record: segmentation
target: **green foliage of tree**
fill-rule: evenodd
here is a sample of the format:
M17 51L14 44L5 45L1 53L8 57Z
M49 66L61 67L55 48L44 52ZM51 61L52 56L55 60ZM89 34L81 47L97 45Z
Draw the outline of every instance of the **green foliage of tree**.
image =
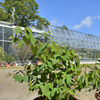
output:
M2 53L3 55L3 50L0 46L0 64L2 61L3 57Z
M11 64L14 60L15 62L15 59L12 55L8 54L5 52L4 51L3 60L4 62L8 64Z
M14 57L11 55L10 55L6 52L0 47L0 63L3 63L4 62L9 64L14 61Z
M12 15L13 6L15 9L15 14L14 16L15 20L14 20L16 25L22 26L26 27L24 26L29 26L31 21L33 24L34 25L41 29L43 26L44 24L45 26L50 24L46 19L39 16L38 13L38 5L35 0L4 0L4 2L0 2L0 20L3 21L13 22Z
M65 25L61 26L66 30L68 30L68 27Z
M20 42L24 42L30 49L33 55L34 55L34 59L39 59L43 63L39 64L34 64L34 69L30 64L29 66L25 66L25 71L23 75L21 74L15 74L14 77L16 81L21 82L28 82L29 89L32 91L37 90L40 95L47 98L46 100L74 100L70 98L74 98L72 97L76 95L76 92L78 92L82 90L84 88L89 88L89 90L95 89L99 89L100 91L100 71L97 67L83 66L80 65L80 60L77 55L75 51L73 50L70 51L66 46L63 46L54 42L50 42L49 38L48 41L44 44L42 43L38 40L33 37L32 34L31 30L27 28L25 28L25 36L24 36L21 41L17 36L18 33L23 34L21 30L19 29L16 30L16 34L15 37L12 37L12 42L14 43L19 42L19 47L21 47L22 44ZM48 37L48 33L47 35L42 34L46 37ZM85 70L85 71L82 70L86 69ZM88 70L88 71L86 70L87 68Z

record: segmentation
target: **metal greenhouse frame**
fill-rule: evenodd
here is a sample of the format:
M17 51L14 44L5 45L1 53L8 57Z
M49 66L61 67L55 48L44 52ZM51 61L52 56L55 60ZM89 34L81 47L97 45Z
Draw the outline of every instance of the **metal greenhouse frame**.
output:
M39 34L43 33L44 32L49 30L51 33L51 40L56 42L64 44L70 46L70 49L75 49L77 52L80 57L81 55L81 60L86 61L98 61L96 60L100 59L100 37L95 36L90 34L80 33L82 32L77 32L72 30L68 30L63 27L49 26L48 25L48 29L47 27L45 31L38 30L34 28L31 28L34 36L36 38L42 38L43 41L43 39ZM14 34L13 30L16 26L13 25L13 24L5 22L0 21L0 47L1 47L8 53L12 54L13 52L13 48L11 46L11 40L9 40L9 36L13 33ZM22 29L24 29L23 27Z
M11 54L12 52L13 54L13 48L11 46L11 40L9 40L9 36L10 38L11 34L14 34L14 28L16 28L16 26L15 26L11 23L0 21L0 47L2 47L5 52L6 50L6 52ZM31 29L35 38L41 37L40 36L39 34L45 32L43 31L35 29L37 28L33 28ZM25 27L21 27L23 31L24 28Z
M12 27L13 28L11 24L9 23L0 21L0 47L1 47L5 50L3 51L7 51L7 53L11 53L12 49L10 45L11 44L11 40L9 40L10 35L13 33Z
M49 26L48 29L51 33L51 38L53 39L50 39L59 43L66 44L64 45L69 45L71 49L75 49L79 55L80 57L81 55L81 60L90 61L94 61L99 59L100 57L100 37L95 36L91 34L87 34L71 30L68 30L63 27Z

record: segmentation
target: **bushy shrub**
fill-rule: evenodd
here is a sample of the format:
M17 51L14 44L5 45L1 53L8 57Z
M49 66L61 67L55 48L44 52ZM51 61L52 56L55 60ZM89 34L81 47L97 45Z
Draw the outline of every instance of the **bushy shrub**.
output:
M3 63L8 63L9 64L14 61L14 57L6 52L0 47L0 61L1 65Z
M3 61L8 64L10 64L15 60L13 56L9 54L8 54L5 52L3 56Z
M34 60L39 60L43 63L39 64L35 63L33 68L31 65L27 66L25 66L25 71L23 75L21 74L15 74L14 77L16 81L23 82L28 82L29 89L32 91L36 90L40 90L39 91L38 93L44 97L45 97L50 100L70 100L76 93L77 92L84 88L95 89L95 88L100 89L100 70L96 67L93 68L89 67L88 68L89 71L88 72L84 71L81 70L85 68L81 66L80 65L80 61L75 51L74 50L70 51L66 46L58 44L54 42L51 42L48 38L48 41L44 44L34 38L30 29L26 28L25 29L25 34L21 41L17 36L18 33L23 34L20 28L19 27L16 31L16 33L15 37L12 37L12 42L14 43L19 42L19 48L24 43L29 47L34 57L33 61ZM44 33L43 35L46 39L48 36L48 34Z
M0 46L0 64L2 62L3 56L3 50Z

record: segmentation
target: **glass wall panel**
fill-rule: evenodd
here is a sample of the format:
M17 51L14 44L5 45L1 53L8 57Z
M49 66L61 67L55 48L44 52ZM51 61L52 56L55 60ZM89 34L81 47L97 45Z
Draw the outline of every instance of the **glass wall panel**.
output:
M11 35L12 33L13 35L13 30L10 28L6 28L5 26L4 31L4 40L9 40L9 38Z
M8 53L8 54L12 54L13 52L13 50L10 42L4 42L4 51Z
M2 35L3 31L3 27L0 26L0 40L2 40L3 36Z
M50 27L50 30L52 35L55 36L56 36L56 40L60 42L60 43L64 42L66 45L70 45L72 47L82 48L93 49L93 50L95 49L99 50L97 49L100 49L100 44L99 46L100 42L100 37L97 37L90 34L86 34L84 33L78 32L71 30L65 30L64 28L60 27L54 27L56 26L52 27L54 26ZM52 34L53 30L55 32Z
M96 54L96 58L98 61L98 57L100 60L100 52L97 51Z
M2 44L3 44L1 40L0 43L0 47L4 48L3 47Z
M65 30L64 28L60 27L55 27L51 26L48 28L51 33L51 37L52 41L59 42L59 43L63 43L70 46L72 48L73 48L77 49L78 53L78 54L82 56L82 59L91 60L93 60L95 58L100 58L100 37L92 36L94 35L86 34L70 30ZM3 41L4 43L4 50L8 53L12 53L13 51L12 46L11 48L11 43L6 41L4 42L3 40L2 42L3 34L2 36L3 29L0 25L0 46L2 46L3 48L2 44L3 46ZM13 33L12 29L8 28L5 27L4 30L4 40L10 40L8 39L11 34ZM41 42L44 38L37 33L33 33L34 37L40 39L41 37ZM97 51L98 49L98 53Z

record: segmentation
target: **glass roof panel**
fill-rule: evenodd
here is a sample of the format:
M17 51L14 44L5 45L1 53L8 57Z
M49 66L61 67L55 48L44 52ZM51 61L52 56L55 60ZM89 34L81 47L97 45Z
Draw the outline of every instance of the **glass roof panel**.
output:
M99 49L100 51L100 37L97 37L91 34L87 34L79 32L78 32L71 30L67 30L62 27L56 27L50 26L49 29L50 31L52 36L55 36L57 42L58 41L60 43L65 43L66 45L70 45L72 47L82 48L93 49L97 49L98 50Z

